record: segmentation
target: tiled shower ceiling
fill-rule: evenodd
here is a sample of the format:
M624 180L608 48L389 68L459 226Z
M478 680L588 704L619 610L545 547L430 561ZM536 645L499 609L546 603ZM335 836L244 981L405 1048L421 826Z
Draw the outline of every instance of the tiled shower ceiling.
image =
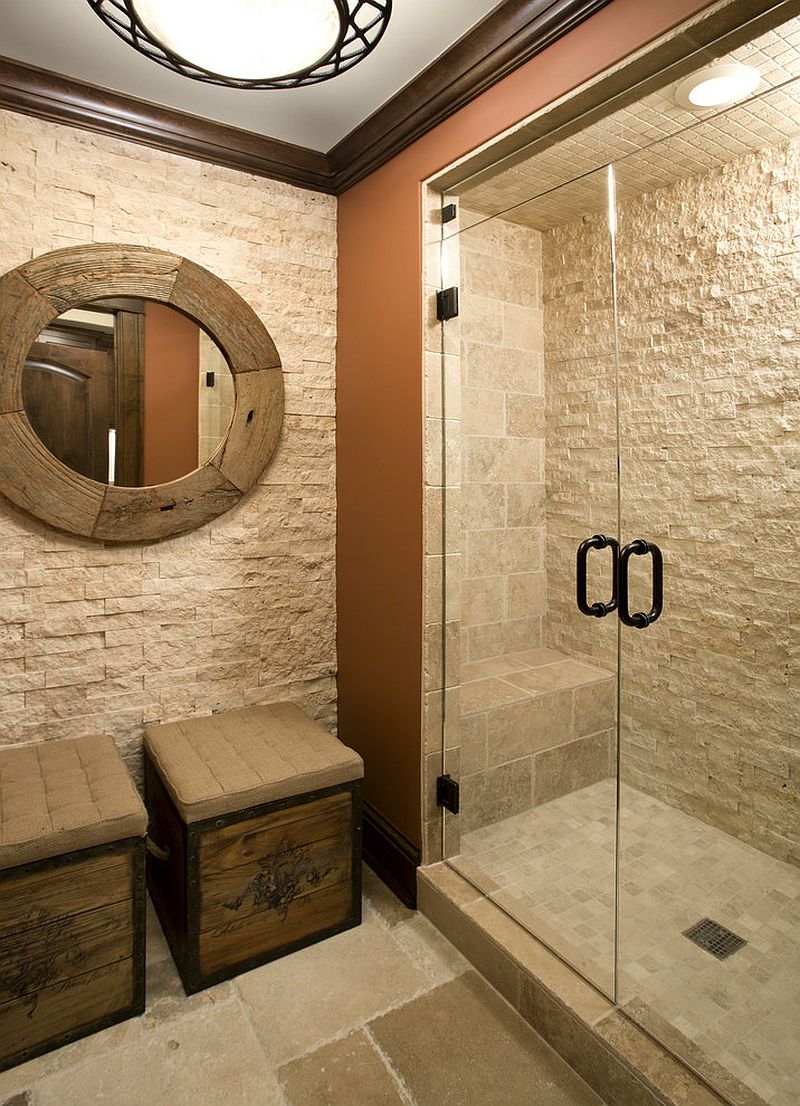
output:
M728 111L693 113L678 106L673 95L678 80L553 145L489 176L483 173L475 184L449 190L460 195L462 207L484 215L503 213L506 220L544 230L604 208L607 203L606 172L601 168L611 161L616 162L617 192L622 201L668 186L678 180L710 171L755 150L785 142L800 134L800 18L795 18L726 54L720 59L758 66L762 76L761 87L751 99Z

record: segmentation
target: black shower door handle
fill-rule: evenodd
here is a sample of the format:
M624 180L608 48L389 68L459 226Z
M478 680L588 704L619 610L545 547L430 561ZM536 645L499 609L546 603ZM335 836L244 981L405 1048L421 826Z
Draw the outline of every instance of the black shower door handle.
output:
M581 542L577 551L576 580L576 594L578 609L584 614L591 617L603 617L617 608L617 565L619 546L617 540L598 534ZM593 549L601 550L608 547L612 549L612 593L610 601L606 603L597 602L589 605L587 598L587 560L589 551Z
M659 547L654 543L641 539L637 539L624 546L619 555L619 617L624 624L636 628L645 628L655 622L661 615L663 608L663 558ZM628 600L629 562L632 555L640 556L650 554L652 558L652 606L649 612L638 612L630 614Z

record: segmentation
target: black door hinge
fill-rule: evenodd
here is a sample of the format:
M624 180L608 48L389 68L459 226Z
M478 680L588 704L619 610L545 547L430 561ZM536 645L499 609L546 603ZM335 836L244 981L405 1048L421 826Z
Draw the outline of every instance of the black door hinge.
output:
M437 805L443 807L454 814L459 814L460 796L460 792L459 783L448 774L444 774L437 777L436 784L436 797Z
M440 321L446 321L459 315L459 303L458 288L454 286L437 292L437 319Z
M443 224L453 221L457 216L457 207L455 203L448 203L450 204L443 205L441 211L441 219Z

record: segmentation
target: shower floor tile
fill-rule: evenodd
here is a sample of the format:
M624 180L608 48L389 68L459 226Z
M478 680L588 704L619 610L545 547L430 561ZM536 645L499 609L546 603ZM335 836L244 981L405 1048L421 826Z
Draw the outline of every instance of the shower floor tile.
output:
M798 1106L800 1097L800 869L769 856L721 831L630 787L623 786L620 816L619 928L618 1001L717 1084L729 1073L771 1106ZM614 872L616 792L613 780L606 780L463 836L461 855L452 861L457 869L608 994L612 992L615 929ZM682 932L706 916L722 924L748 943L722 962L692 943Z

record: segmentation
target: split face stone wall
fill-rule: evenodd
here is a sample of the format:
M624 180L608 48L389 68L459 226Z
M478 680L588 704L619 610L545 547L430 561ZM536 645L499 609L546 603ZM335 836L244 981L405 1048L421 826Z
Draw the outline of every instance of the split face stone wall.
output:
M57 533L3 501L0 505L0 743L26 742L99 731L110 732L136 771L144 724L286 698L293 700L331 729L335 724L335 446L336 202L335 198L7 112L0 112L0 268L3 272L51 249L90 242L131 242L172 251L200 263L231 284L257 312L273 336L283 361L287 412L280 444L259 483L234 510L195 532L156 544L107 546Z
M800 399L800 296L798 241L800 230L800 143L794 141L620 205L617 250L619 321L622 540L644 537L662 546L665 564L665 605L662 619L644 631L625 628L622 635L621 761L624 780L785 860L800 862L800 829L797 614L800 609L800 497L796 476ZM546 644L603 665L614 651L612 619L574 619L574 548L581 537L613 525L613 337L606 219L598 215L544 234L547 389L548 543L549 601ZM649 608L649 564L636 563L631 609Z

